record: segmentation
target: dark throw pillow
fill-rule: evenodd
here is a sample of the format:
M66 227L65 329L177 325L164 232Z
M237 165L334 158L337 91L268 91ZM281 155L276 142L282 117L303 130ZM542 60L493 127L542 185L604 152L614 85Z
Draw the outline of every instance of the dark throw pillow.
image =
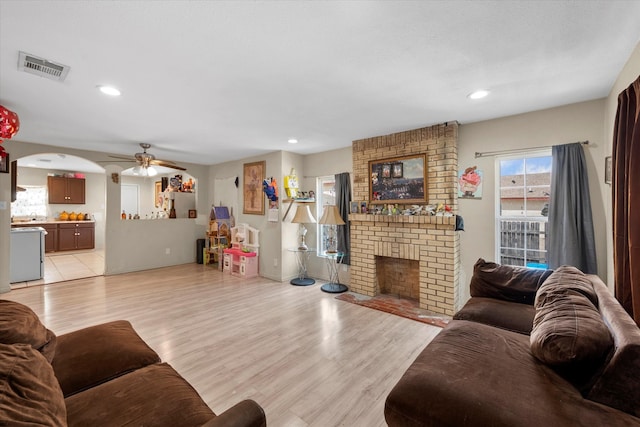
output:
M553 367L581 390L587 388L594 374L598 372L613 347L613 339L597 308L597 296L589 279L575 267L563 266L554 271L539 289L535 302L536 313L530 338L531 353L540 361Z
M21 426L32 426L36 425L49 426L66 426L66 408L62 392L50 364L43 355L28 344L18 344L10 345L0 344L0 406L0 425Z
M529 269L498 264L494 262L488 262L481 258L474 264L474 271L470 283L470 293L472 297L482 297L498 299L507 301L533 305L537 289L551 274L552 270Z
M5 344L29 344L35 349L43 353L49 362L51 362L55 353L56 337L54 333L46 328L40 321L37 315L27 306L13 301L5 300L0 300L0 343Z

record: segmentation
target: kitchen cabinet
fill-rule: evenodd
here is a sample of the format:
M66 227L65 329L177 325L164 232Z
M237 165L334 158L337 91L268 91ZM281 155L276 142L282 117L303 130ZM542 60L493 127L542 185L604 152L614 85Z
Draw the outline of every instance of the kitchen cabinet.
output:
M81 249L93 249L95 244L94 240L95 230L94 223L73 222L69 223L58 223L58 250L61 251Z
M57 224L43 224L39 226L44 228L47 232L45 236L45 252L53 252L57 250L58 242L57 244L58 236L58 229Z
M85 204L85 178L72 178L48 176L47 179L49 198L49 204Z

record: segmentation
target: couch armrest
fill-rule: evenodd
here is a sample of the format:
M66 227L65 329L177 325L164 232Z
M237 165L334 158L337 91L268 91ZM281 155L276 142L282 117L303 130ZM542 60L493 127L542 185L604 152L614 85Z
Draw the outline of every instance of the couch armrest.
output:
M204 424L202 427L266 427L266 418L262 407L252 400L245 400L238 403Z

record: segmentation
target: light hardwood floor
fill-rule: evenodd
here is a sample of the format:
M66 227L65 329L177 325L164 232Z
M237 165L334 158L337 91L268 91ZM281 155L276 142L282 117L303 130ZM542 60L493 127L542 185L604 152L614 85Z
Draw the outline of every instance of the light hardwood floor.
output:
M10 288L15 289L59 282L103 275L105 270L104 261L104 250L100 249L88 250L57 252L46 253L44 267L44 275L41 279L32 281L12 283Z
M0 297L21 302L31 307L46 325L58 335L90 325L118 319L129 319L142 338L193 385L214 412L219 413L245 398L254 399L265 409L268 426L322 426L385 426L383 411L386 396L416 356L440 330L436 327L335 299L335 295L323 293L319 283L313 286L300 287L259 278L246 280L225 275L211 267L195 264L179 266L113 276L104 276L12 290Z

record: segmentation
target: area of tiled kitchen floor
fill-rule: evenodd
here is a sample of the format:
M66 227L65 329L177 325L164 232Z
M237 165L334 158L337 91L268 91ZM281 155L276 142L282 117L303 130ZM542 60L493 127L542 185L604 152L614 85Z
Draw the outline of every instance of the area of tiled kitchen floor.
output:
M81 278L99 276L104 274L104 250L89 250L82 251L50 253L45 256L44 276L41 280L15 283L11 284L12 289L53 283Z

